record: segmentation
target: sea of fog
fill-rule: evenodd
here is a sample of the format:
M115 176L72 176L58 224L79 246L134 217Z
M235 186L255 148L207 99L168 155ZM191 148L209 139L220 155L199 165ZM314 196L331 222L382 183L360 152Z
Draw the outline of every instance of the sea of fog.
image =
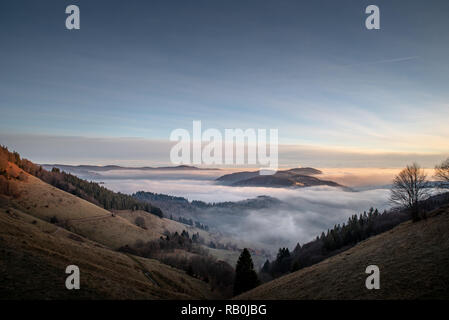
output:
M274 208L254 210L249 210L232 214L211 214L203 217L202 222L216 227L238 240L252 243L275 250L282 246L293 247L297 242L304 243L313 239L323 231L347 220L351 215L360 213L372 207L382 210L389 207L389 190L381 185L353 192L326 186L293 189L256 187L236 187L217 185L214 180L227 172L221 170L193 171L166 170L160 171L122 170L109 171L91 173L83 178L104 183L104 186L114 191L131 194L137 191L145 191L185 197L190 200L200 200L208 202L239 201L263 195L274 197L282 200L282 205Z

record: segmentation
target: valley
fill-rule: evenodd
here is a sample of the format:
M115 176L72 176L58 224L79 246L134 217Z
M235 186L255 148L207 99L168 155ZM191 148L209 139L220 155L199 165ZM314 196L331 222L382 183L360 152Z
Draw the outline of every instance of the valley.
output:
M423 203L429 212L427 219L413 224L401 211L383 212L371 209L357 223L371 225L364 235L356 235L357 241L339 244L329 242L329 232L312 241L299 244L289 253L276 238L270 238L266 230L263 238L251 238L251 227L245 223L266 219L267 212L276 220L278 215L294 208L295 204L284 197L259 196L239 201L208 202L163 194L140 191L131 196L107 190L95 183L85 181L55 168L49 172L18 156L2 149L7 161L2 160L0 207L0 268L6 276L0 281L2 297L32 299L214 299L231 298L235 266L243 248L248 248L263 284L235 298L240 299L379 299L443 297L446 289L443 271L448 265L446 229L448 221L447 194L433 196ZM382 290L366 291L363 286L364 264L377 264L382 272ZM65 275L64 270L67 265L76 265L81 269L83 290L67 291L64 286ZM320 174L315 168L289 169L288 177L307 174ZM253 173L238 173L223 178L232 182L255 178ZM286 189L298 196L304 196L314 188L330 188L331 186L304 186L298 190ZM247 230L244 238L232 232L233 225L241 225ZM342 190L347 197L365 193ZM278 260L281 252L287 254L287 260ZM419 290L406 286L419 278L415 285ZM276 259L273 252L276 247L280 248ZM340 227L334 227L333 232L343 232ZM258 220L245 220L256 214ZM264 239L272 242L270 247ZM289 234L290 239L299 239Z

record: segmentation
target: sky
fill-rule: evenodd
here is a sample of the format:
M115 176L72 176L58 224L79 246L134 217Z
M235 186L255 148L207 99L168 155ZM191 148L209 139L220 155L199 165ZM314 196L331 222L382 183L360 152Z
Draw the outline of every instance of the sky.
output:
M400 167L416 159L429 168L449 155L449 89L449 36L449 1L348 0L286 1L235 1L231 0L185 1L40 1L2 0L0 6L0 142L39 163L78 163L143 165L167 164L170 132L178 128L192 129L192 120L201 120L204 128L274 128L279 130L280 166L311 165L326 167ZM80 7L81 30L65 29L65 7L74 3ZM380 7L380 30L366 30L365 25L365 7L374 3Z

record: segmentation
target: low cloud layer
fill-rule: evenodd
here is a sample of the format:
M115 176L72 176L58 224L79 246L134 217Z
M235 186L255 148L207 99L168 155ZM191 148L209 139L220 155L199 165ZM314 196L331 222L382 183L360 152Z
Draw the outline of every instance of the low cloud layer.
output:
M327 187L314 187L304 189L298 189L292 194L286 194L283 200L284 204L277 210L266 209L254 211L250 211L234 229L230 226L230 230L234 231L236 235L243 233L246 241L261 243L273 249L283 246L293 247L298 242L302 244L311 240L336 224L346 222L351 215L358 214L374 206L380 210L388 207L389 190L380 189L358 192L347 192L337 188Z
M238 201L265 195L277 198L282 201L279 205L270 208L254 210L244 210L237 212L225 212L212 209L201 216L201 221L221 231L231 235L233 239L275 251L280 247L286 246L292 249L297 242L304 243L311 240L336 224L346 222L351 215L360 213L372 207L382 210L388 207L389 189L379 188L356 192L349 192L341 189L324 186L294 189L251 187L234 187L218 185L212 180L221 172L212 171L193 174L182 173L183 178L175 180L173 172L167 175L153 173L151 178L146 172L141 176L134 171L130 176L126 176L126 172L102 172L100 177L107 187L120 192L131 193L141 190L185 197L190 200L200 200L208 202Z

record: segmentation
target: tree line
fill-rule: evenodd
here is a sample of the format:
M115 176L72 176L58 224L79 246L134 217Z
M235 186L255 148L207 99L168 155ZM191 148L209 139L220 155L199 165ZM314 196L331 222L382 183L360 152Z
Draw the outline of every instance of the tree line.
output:
M190 218L188 219L181 216L179 216L177 220L177 221L190 226L194 226L199 229L206 230L204 231L209 231L209 227L207 225L203 224L198 221L194 221ZM176 221L172 215L170 215L170 219Z

